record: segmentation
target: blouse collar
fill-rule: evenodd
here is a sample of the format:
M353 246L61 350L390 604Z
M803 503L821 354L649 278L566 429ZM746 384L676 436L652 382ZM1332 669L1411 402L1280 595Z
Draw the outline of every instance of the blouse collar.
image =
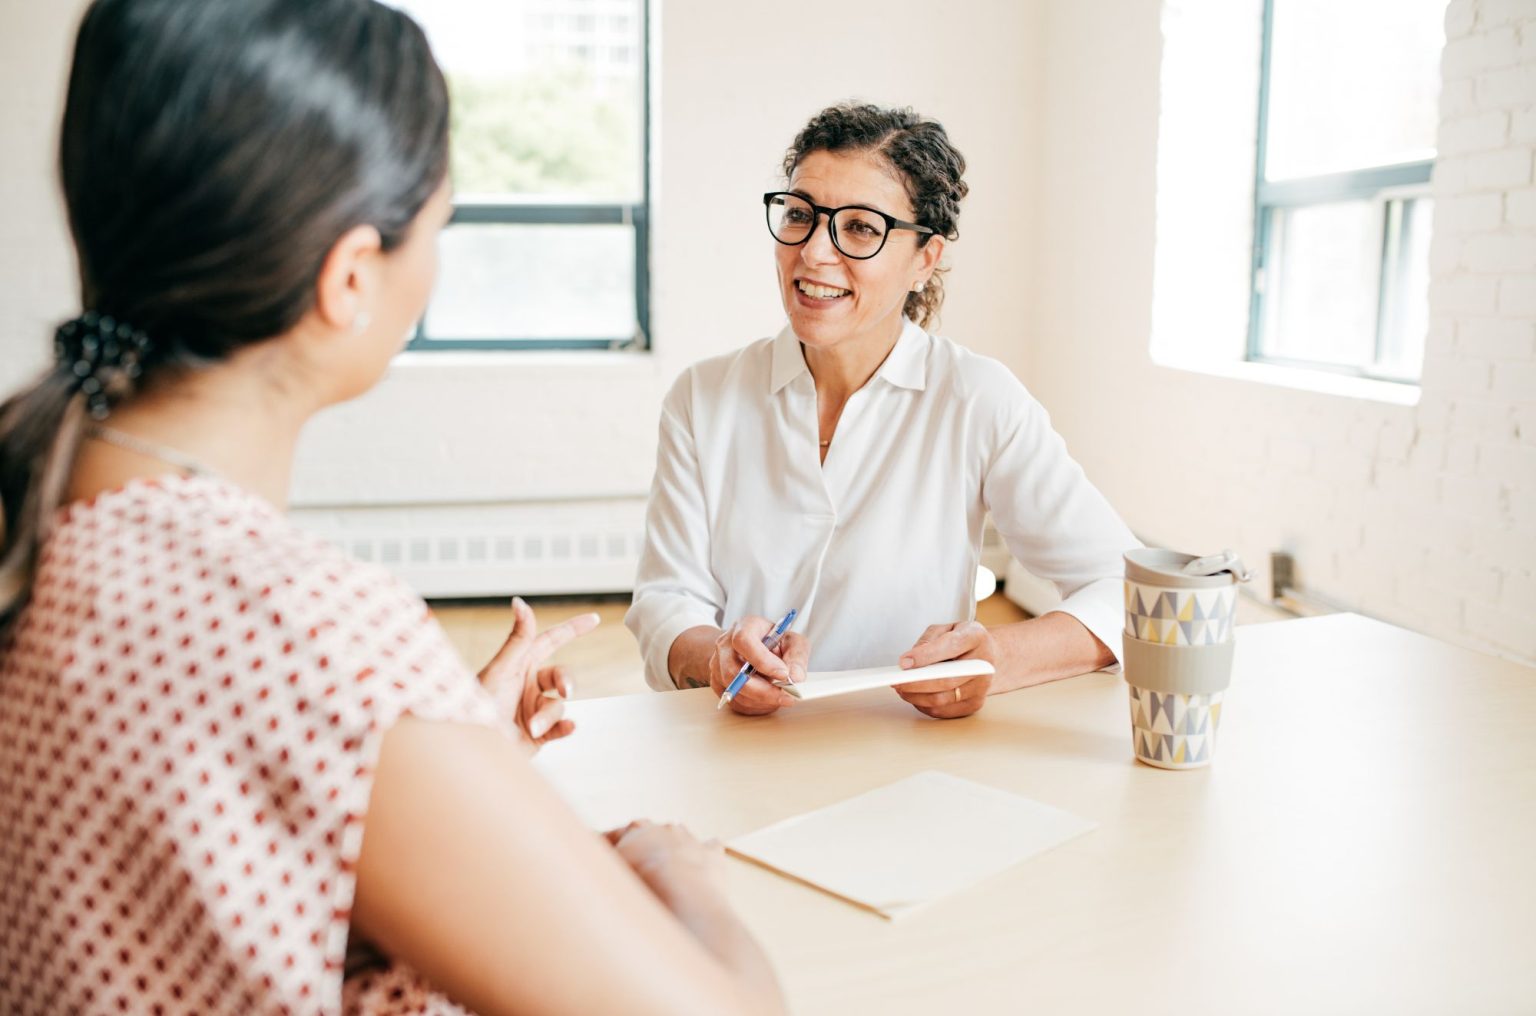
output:
M873 376L899 388L922 391L926 386L928 334L912 320L904 317L902 330L895 345ZM810 375L799 340L787 324L774 339L772 344L771 391L776 394L802 374Z

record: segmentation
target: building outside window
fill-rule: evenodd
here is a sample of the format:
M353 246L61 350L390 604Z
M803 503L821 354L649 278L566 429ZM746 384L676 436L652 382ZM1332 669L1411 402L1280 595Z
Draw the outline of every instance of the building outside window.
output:
M448 81L453 104L451 139L455 216L440 240L441 268L436 291L410 349L643 348L649 344L646 0L399 0L398 5L423 24Z

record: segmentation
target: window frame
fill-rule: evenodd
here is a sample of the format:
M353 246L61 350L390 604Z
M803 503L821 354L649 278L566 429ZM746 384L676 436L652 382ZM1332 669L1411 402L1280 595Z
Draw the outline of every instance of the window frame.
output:
M1244 357L1245 361L1322 371L1399 384L1419 385L1421 375L1406 377L1376 369L1383 361L1384 323L1388 320L1387 303L1399 283L1408 234L1400 231L1394 239L1394 223L1407 221L1402 204L1433 197L1430 185L1435 159L1392 164L1271 182L1266 179L1274 0L1264 0L1263 5L1250 279L1249 317ZM1382 206L1382 237L1376 299L1377 307L1372 365L1364 367L1279 356L1263 351L1267 264L1277 211L1355 201L1379 201Z
M447 229L459 224L476 225L628 225L634 228L634 288L636 319L635 333L629 336L484 338L426 337L425 332L426 313L417 322L405 352L455 351L598 350L645 351L651 349L650 304L650 229L652 130L651 0L639 0L641 103L641 192L638 202L527 201L507 202L476 200L456 201Z

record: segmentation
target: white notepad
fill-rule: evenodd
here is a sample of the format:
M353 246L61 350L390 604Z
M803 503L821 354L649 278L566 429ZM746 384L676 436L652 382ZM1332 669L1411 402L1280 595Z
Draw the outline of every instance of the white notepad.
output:
M936 771L925 771L833 805L785 820L726 843L728 851L892 919L960 890L1095 828L1095 823L1016 794Z
M972 677L995 673L992 664L984 660L968 659L947 661L927 666L903 670L898 667L882 667L851 670L812 672L807 674L805 680L794 684L777 683L786 693L800 699L809 700L899 684L942 678Z

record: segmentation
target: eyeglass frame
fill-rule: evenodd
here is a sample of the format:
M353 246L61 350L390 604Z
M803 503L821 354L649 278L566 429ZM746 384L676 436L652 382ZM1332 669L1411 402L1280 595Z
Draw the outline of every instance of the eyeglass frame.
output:
M804 195L796 192L768 192L763 195L765 218L768 222L771 236L779 243L786 246L798 246L807 243L814 234L822 216L826 216L830 240L839 253L854 260L870 260L883 251L891 232L897 229L911 230L922 236L938 235L936 230L919 224L900 220L880 210L863 205L853 204L833 208L817 205ZM886 230L877 249L868 255L854 255L843 249L837 239L837 231L834 224L836 213L853 208L879 216L886 222ZM778 197L793 198L808 205L813 211L814 221L804 237L799 241L785 241L774 232L771 223L772 200Z

